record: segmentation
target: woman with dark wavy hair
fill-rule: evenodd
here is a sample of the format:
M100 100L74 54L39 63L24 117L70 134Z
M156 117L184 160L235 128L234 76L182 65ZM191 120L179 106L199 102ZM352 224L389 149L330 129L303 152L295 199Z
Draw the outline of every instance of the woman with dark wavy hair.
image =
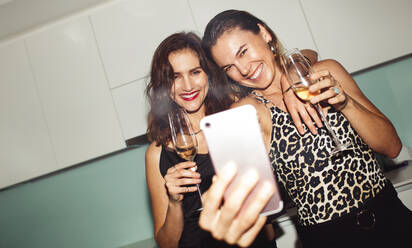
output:
M226 82L226 77L215 64L207 59L201 47L201 41L194 33L175 33L168 37L159 45L154 54L152 62L150 82L147 87L146 92L150 103L149 122L147 136L152 142L146 153L146 179L151 199L154 224L154 236L157 243L160 247L233 247L223 242L216 240L207 232L201 229L198 224L199 212L201 201L194 184L199 184L201 192L205 192L210 186L214 172L203 135L199 126L201 119L206 115L227 109L238 96L235 89ZM178 108L183 108L187 112L198 141L198 152L193 163L185 161L178 156L172 145L167 113ZM255 247L276 247L273 237L267 238L263 231L261 237L257 239L253 245ZM267 225L267 230L271 231L271 225Z
M266 147L279 183L285 188L297 209L298 224L296 227L303 247L400 247L410 242L412 217L411 212L400 200L392 184L384 175L374 155L374 151L393 158L400 154L401 142L390 120L373 105L362 92L348 72L337 61L329 60L320 61L312 66L310 78L314 83L308 88L314 96L309 101L313 104L322 104L323 111L341 141L350 141L352 145L349 150L336 157L332 155L334 144L327 129L319 127L317 135L310 132L302 133L293 125L292 114L285 101L285 94L294 94L281 86L288 82L281 64L283 53L280 43L273 31L261 20L246 11L228 10L218 14L207 24L203 39L203 47L206 53L233 81L242 86L250 95L237 101L235 105L252 104L257 110ZM242 215L236 214L242 205L242 199L229 198L221 205L220 200L231 177L220 173L204 197L205 201L203 212L200 217L200 225L214 235L247 246L264 222L257 209L264 206L270 195L263 196L253 203L256 210L245 211ZM237 189L242 193L252 189L255 185L240 185ZM232 197L238 196L235 192Z

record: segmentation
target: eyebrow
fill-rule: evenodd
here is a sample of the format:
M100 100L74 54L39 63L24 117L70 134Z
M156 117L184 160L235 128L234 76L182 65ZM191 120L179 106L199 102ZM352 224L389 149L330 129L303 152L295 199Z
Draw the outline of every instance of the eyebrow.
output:
M193 68L189 70L190 73L199 69L203 70L204 69L200 66ZM173 72L174 75L181 74L181 72Z
M202 70L204 69L200 66L193 68L189 71L191 72L195 71L199 69L203 69Z
M241 45L237 51L235 55L236 56L240 55L239 54L243 49L246 45L246 43L242 45ZM228 64L223 66L220 68L224 70L226 67L227 67L231 65L232 64Z

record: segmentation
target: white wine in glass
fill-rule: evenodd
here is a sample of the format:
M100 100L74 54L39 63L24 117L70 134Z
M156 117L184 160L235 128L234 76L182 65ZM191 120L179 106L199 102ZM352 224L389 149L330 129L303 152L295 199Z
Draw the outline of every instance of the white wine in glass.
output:
M197 151L196 146L192 146L194 145L186 147L182 146L175 146L176 153L182 158L188 161L194 161L195 155L196 157Z
M310 79L310 74L311 66L307 59L304 57L298 49L292 49L285 52L282 57L282 64L287 75L290 86L287 90L292 89L299 98L304 101L307 102L313 97L320 93L319 91L314 93L309 91L309 86L313 83ZM339 140L323 113L321 108L319 104L313 105L317 110L325 126L329 132L335 144L335 147L332 151L332 156L336 156L342 153L342 151L347 150L351 143L352 142L343 143Z
M182 108L174 110L170 113L168 113L169 122L171 133L172 139L175 149L176 153L183 159L189 161L193 161L197 153L197 148L198 146L196 136L191 125L187 112ZM200 189L199 184L196 184L197 190L200 198L200 202L202 202L202 197ZM197 210L203 210L201 208Z

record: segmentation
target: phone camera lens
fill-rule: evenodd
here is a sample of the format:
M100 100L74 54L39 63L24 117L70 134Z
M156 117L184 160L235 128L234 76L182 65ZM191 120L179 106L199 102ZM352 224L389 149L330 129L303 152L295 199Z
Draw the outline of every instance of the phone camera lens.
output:
M208 128L209 128L211 124L208 122L204 124L206 125L205 126Z

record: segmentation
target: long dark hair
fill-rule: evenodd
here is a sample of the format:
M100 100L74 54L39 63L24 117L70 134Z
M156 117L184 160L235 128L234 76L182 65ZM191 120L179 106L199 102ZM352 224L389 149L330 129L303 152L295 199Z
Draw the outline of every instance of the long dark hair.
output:
M211 60L213 60L211 52L212 47L216 44L217 40L226 32L237 28L241 30L251 31L254 34L258 34L260 31L258 24L262 25L270 34L272 38L271 44L274 48L275 60L280 65L280 55L283 51L283 47L273 30L269 28L267 24L258 18L248 12L239 10L235 10L227 10L220 13L210 20L206 27L202 40L202 47L207 57ZM237 91L237 95L241 97L247 96L249 92L254 89L244 86L240 85L232 80L229 81L237 86L234 86Z
M234 100L232 92L230 87L226 81L227 77L216 65L207 58L201 46L201 40L197 35L191 32L179 32L171 35L161 42L157 48L153 56L150 75L150 81L145 91L150 103L150 110L148 120L147 138L151 141L156 141L157 145L161 144L166 145L170 142L171 137L167 114L170 111L179 107L170 96L171 88L174 81L174 74L173 69L169 61L169 54L184 49L190 49L197 54L201 67L208 76L209 84L209 89L204 102L206 115L218 112L226 109L230 107Z

